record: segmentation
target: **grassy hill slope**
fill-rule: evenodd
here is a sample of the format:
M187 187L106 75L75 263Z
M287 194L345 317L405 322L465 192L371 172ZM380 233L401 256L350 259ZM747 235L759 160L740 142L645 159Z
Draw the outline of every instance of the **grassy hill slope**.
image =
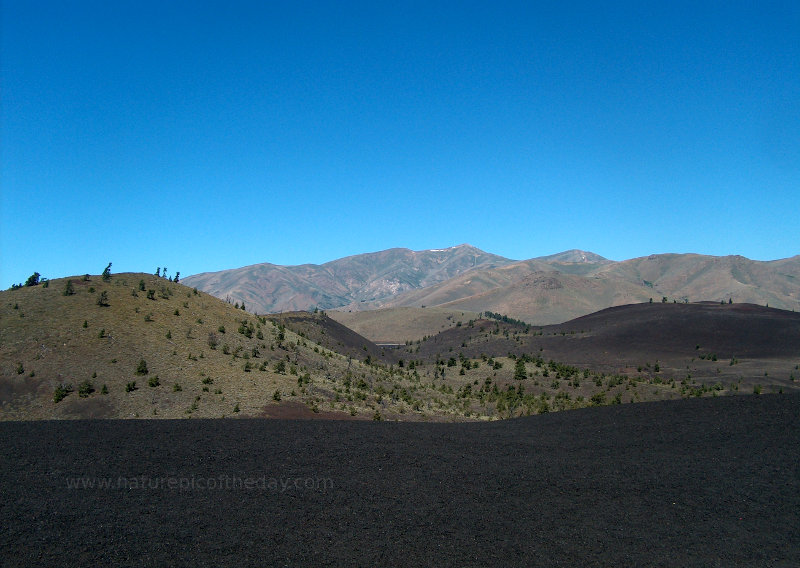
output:
M354 311L334 310L329 312L330 317L375 342L394 343L402 343L419 340L428 335L433 335L458 324L479 317L476 312L438 308L423 308L401 307L362 311Z
M257 316L204 293L149 274L117 274L110 279L73 277L0 293L0 415L1 419L266 416L420 420L486 420L612 403L749 392L759 385L767 391L793 388L797 373L798 314L752 306L643 305L612 310L564 325L539 328L505 322L453 318L443 332L403 344L396 350L380 347L320 312Z

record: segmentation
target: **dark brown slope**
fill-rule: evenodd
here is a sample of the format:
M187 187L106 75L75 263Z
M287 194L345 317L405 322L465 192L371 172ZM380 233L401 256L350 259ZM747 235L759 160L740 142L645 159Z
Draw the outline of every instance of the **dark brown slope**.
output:
M723 304L709 302L693 304L673 304L667 303L635 304L611 308L552 327L557 330L587 330L584 336L592 338L596 347L606 350L616 348L642 353L671 353L686 355L695 352L698 345L704 350L716 353L722 358L741 357L766 359L776 357L800 357L800 313L782 310L751 304Z
M447 353L462 353L467 356L518 354L540 355L545 359L607 372L640 372L639 367L660 364L662 376L680 380L688 375L709 381L743 381L747 384L773 384L788 388L797 388L800 384L800 314L751 304L731 304L699 303L695 304L645 303L614 307L558 325L530 328L483 320L469 326L448 330L422 343L417 357L432 360Z
M323 312L314 313L301 311L269 315L267 319L283 325L300 336L334 352L361 360L365 359L369 356L373 359L384 359L388 361L394 361L392 350L387 352L376 344L329 317Z
M1 548L4 566L379 566L800 566L800 428L800 395L726 397L602 407L486 424L420 424L231 420L0 423ZM111 488L67 488L68 481L107 479ZM187 489L169 488L169 483L185 483Z

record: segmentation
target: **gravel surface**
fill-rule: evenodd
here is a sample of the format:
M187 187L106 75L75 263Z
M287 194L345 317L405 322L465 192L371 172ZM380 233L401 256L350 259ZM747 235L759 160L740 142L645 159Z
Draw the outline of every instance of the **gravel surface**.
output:
M172 566L392 566L800 566L800 394L697 399L600 407L484 424L439 424L289 420L173 420L0 422L0 552L3 566L61 565Z

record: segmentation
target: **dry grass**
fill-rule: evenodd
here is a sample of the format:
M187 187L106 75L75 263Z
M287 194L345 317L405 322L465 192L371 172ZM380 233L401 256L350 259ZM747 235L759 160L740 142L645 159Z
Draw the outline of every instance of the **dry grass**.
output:
M363 311L338 311L334 310L327 312L330 317L374 342L400 343L419 340L426 336L431 336L456 326L460 322L466 324L469 320L478 318L478 313L467 311L438 308L423 308L402 307Z
M321 314L295 318L287 316L258 317L204 293L150 274L117 274L107 283L98 276L51 280L48 285L0 292L0 417L5 420L100 417L113 418L171 418L276 415L275 405L308 409L311 415L410 420L487 420L604 404L735 393L737 385L730 382L717 388L690 381L666 379L668 373L602 372L596 368L572 368L547 361L527 360L524 379L514 378L516 361L510 352L536 353L531 344L520 352L520 330L497 334L490 329L469 339L470 325L447 312L435 312L436 325L445 326L445 333L425 341L410 343L381 357L381 349L364 345L365 340ZM74 390L58 403L53 398L58 385L70 383ZM82 398L77 389L88 380L95 391ZM71 280L75 293L66 297L62 292ZM147 374L136 374L141 360L146 361ZM102 293L107 297L108 306L97 305ZM135 381L135 390L125 388Z
M278 339L279 329L273 324L208 295L158 277L141 274L116 274L109 283L95 276L87 282L80 277L52 280L47 288L40 286L4 292L0 303L3 417L8 418L61 418L87 416L140 417L215 417L234 414L238 404L239 415L256 415L271 402L276 390L289 397L297 387L297 376L289 374L292 368L305 369L322 356L308 357L309 348L297 345L299 338L287 330L282 341ZM71 383L75 391L58 404L53 403L53 392L60 383ZM78 385L88 379L96 391L84 400L77 394ZM326 358L326 366L333 369L346 363L335 356ZM62 295L68 280L73 282L74 296ZM148 374L136 375L140 360L146 361ZM244 321L253 336L248 338L237 330ZM109 306L97 306L97 299L105 291ZM285 362L285 374L274 371L277 362ZM135 381L137 389L126 393L126 384ZM149 387L149 381L157 376L160 385ZM210 347L209 338L217 338L216 350ZM101 394L102 385L107 385L108 395Z

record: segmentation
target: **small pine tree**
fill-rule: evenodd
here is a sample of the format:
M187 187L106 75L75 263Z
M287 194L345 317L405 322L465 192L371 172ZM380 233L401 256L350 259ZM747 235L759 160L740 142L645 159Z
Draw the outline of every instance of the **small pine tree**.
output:
M64 399L69 393L73 391L73 386L69 383L63 383L58 385L54 391L54 402L57 403Z
M78 393L80 398L87 398L95 390L92 384L89 380L85 380L78 386Z
M36 272L35 272L26 280L25 285L26 287L30 287L38 285L40 280L40 273Z
M100 294L96 302L97 305L103 307L107 307L110 305L108 299L108 295L106 291L105 290L100 293Z
M102 280L105 281L109 281L111 278L111 274L110 269L113 263L109 262L107 266L102 273Z
M144 359L141 359L137 366L136 373L138 375L145 375L149 373L149 371L147 367L147 365Z
M522 358L519 358L516 363L514 377L514 379L519 380L523 380L527 378L527 372L526 374L525 364Z
M63 295L66 296L74 295L75 293L73 285L71 280L68 280L64 290Z

